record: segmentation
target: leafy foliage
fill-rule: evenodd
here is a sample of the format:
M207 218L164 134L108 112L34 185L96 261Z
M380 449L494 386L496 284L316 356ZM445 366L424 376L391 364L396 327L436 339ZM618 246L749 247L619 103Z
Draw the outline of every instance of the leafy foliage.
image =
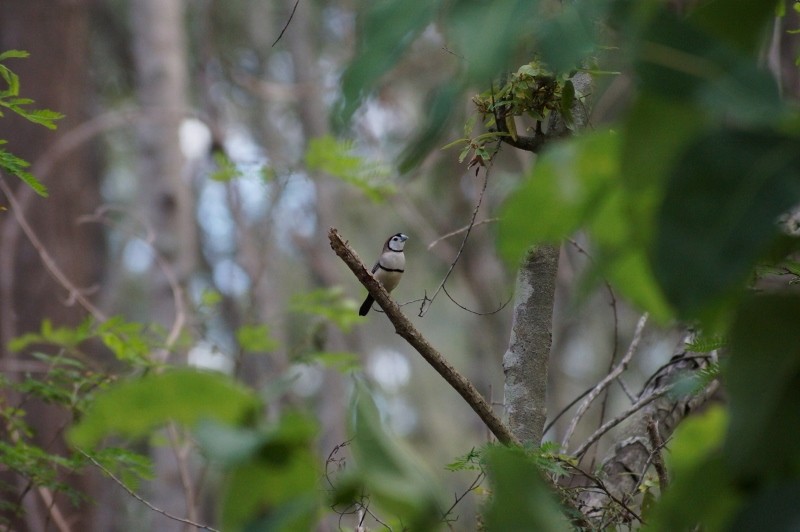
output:
M569 525L561 509L550 491L540 477L540 470L523 450L510 448L495 447L489 450L486 459L492 493L491 501L485 513L486 529L490 531L519 530L570 530Z
M440 486L416 456L399 441L386 432L381 423L378 409L365 385L357 380L356 392L353 396L351 427L353 452L356 463L355 467L349 468L337 487L334 496L334 502L348 502L359 493L366 492L385 511L398 517L407 528L414 530L430 530L435 528L442 519L441 508L445 507Z
M343 74L338 124L346 124L418 35L434 20L462 57L457 74L432 95L427 122L404 155L402 169L411 168L437 142L463 92L477 85L484 91L474 100L489 132L474 134L471 124L456 142L478 164L491 158L487 144L517 136L516 115L540 121L557 110L570 123L568 110L581 96L570 79L578 70L595 71L600 49L622 51L613 67L638 80L630 105L615 123L549 146L504 205L500 244L503 255L513 263L532 245L558 241L585 230L596 258L588 282L607 277L626 298L662 320L697 319L709 336L724 335L731 358L700 376L707 381L722 374L729 388L730 408L713 410L684 424L670 443L668 460L675 482L648 510L647 527L658 530L746 528L754 523L776 529L796 517L800 428L792 421L800 407L800 345L795 329L800 310L797 296L771 293L752 296L746 289L756 265L770 264L776 248L795 250L797 243L783 235L776 219L800 199L798 110L781 99L778 87L760 63L759 47L774 5L743 0L705 2L686 17L675 16L660 1L582 0L565 4L543 0L452 1L383 0L370 3L357 19L361 30L354 61ZM17 393L60 405L81 420L69 432L72 443L90 448L111 435L145 439L170 421L185 426L226 479L219 509L226 529L308 529L320 511L318 464L314 456L315 422L293 409L265 421L263 396L222 374L159 367L149 362L149 353L163 344L158 333L142 325L114 318L103 324L87 322L73 329L54 327L45 320L40 331L12 342L15 350L55 347L55 354L36 351L35 360L46 367L46 378L4 384ZM410 529L432 529L441 522L444 503L439 485L418 459L383 428L377 407L365 387L357 383L351 410L354 462L335 488L334 502L349 501L366 490L378 505ZM472 451L450 464L451 470L478 469L489 474L491 498L484 511L487 530L567 529L565 512L541 478L543 473L559 477L569 461L552 448L529 450L491 447ZM3 399L0 417L11 437L0 445L0 462L32 483L66 491L59 472L79 470L85 463L80 455L58 456L32 445L21 403ZM312 141L305 158L309 168L340 178L376 201L391 195L387 169L354 153L354 144L325 137ZM356 322L353 303L332 290L296 296L291 310L348 331ZM19 97L19 79L1 62L25 55L15 51L0 54L0 75L8 86L0 94L0 106L49 128L59 115L29 109L30 101ZM127 369L140 368L145 374L121 379L89 366L80 351L82 343L99 339ZM88 452L130 482L149 473L149 464L135 453L113 447ZM235 339L244 352L266 352L278 347L266 325L249 325L238 330ZM0 166L45 195L45 189L25 169L28 164L0 149ZM352 354L328 352L314 345L298 359L351 367ZM216 179L226 181L239 176L231 162L219 158ZM692 346L700 352L723 347L713 341ZM212 293L204 304L220 302Z
M89 360L83 350L87 342L97 340L101 334L98 326L88 319L74 328L55 327L45 319L39 332L26 334L10 342L8 347L13 351L29 353L33 371L15 380L0 376L0 383L5 391L0 401L0 422L5 436L0 445L0 464L23 479L28 488L47 488L54 493L63 493L75 504L84 500L84 495L70 486L67 480L70 476L81 473L89 466L87 456L79 451L59 452L37 443L27 410L29 404L37 400L63 412L65 425L85 414L97 394L108 388L115 380L113 373ZM134 487L140 478L151 478L151 465L148 459L133 451L116 447L110 447L88 455ZM0 491L8 501L17 500L16 486L1 484ZM14 512L20 509L9 501L8 510Z
M5 83L6 87L0 91L0 117L4 116L3 108L12 112L31 122L41 125L49 129L55 129L57 120L63 118L62 114L46 109L33 109L29 107L35 102L31 99L20 97L20 78L4 62L9 59L18 58L25 58L29 55L26 51L14 50L8 50L0 53L0 77ZM25 170L30 164L3 149L0 149L0 169L18 177L40 195L47 197L47 188L31 174ZM5 140L0 140L0 145L5 144Z
M210 419L232 424L249 422L254 419L260 403L251 392L219 374L181 369L176 369L160 374L153 374L119 384L101 395L97 396L79 423L70 430L69 439L76 446L86 448L94 447L103 437L113 434L134 438L148 436L154 429L171 421L177 422L191 427L203 420Z
M382 201L388 196L394 193L394 188L388 180L389 174L388 168L379 162L369 161L364 158L354 154L354 146L351 142L338 140L330 136L325 136L310 140L306 156L306 164L310 170L316 170L325 172L357 188L373 201Z
M443 84L428 126L419 134L428 144L439 133L460 93L472 84L481 84L485 92L475 100L479 111L489 117L487 133L473 134L470 126L455 144L462 148L461 158L486 159L486 144L502 140L499 107L537 119L572 102L579 94L570 94L569 73L577 69L624 71L637 82L630 104L614 124L549 145L506 202L500 227L500 251L513 265L531 245L559 241L581 230L588 234L594 260L587 280L608 279L619 293L664 322L694 319L709 337L726 337L731 357L698 378L703 381L722 375L731 397L730 411L697 419L671 444L676 480L649 514L648 527L660 530L691 529L699 523L709 530L767 521L779 526L795 516L793 488L800 477L795 414L800 406L796 321L800 313L795 296L780 294L795 278L785 255L798 250L797 239L787 237L778 220L800 200L800 133L796 106L782 99L776 82L762 63L762 50L776 2L705 1L680 17L659 1L494 2L489 9L485 3L464 0L448 3L440 24L457 54L463 55L460 76ZM775 293L753 297L748 293L756 268L782 268L792 278ZM490 511L486 523L516 529L530 528L542 514L528 515L511 524L515 512ZM494 499L516 498L531 482L535 468L524 478L515 478L518 469L500 464L499 470L515 488ZM549 506L533 494L528 502L517 500L514 510ZM420 161L421 142L413 142L403 165ZM724 347L719 341L694 345L699 352ZM604 70L600 50L611 51L615 62ZM403 22L410 35L419 19L406 17ZM451 465L460 469L473 462L470 456ZM381 62L382 72L397 60L392 55ZM504 124L510 136L518 135L513 122ZM371 90L377 79L369 79L360 90ZM521 49L523 57L514 67L509 64ZM786 13L786 1L780 1L777 14ZM484 89L499 79L501 88ZM693 447L698 457L688 460Z
M258 325L245 325L240 327L236 332L236 339L242 350L252 352L268 352L274 350L278 344L276 340L271 336L268 325L264 324Z

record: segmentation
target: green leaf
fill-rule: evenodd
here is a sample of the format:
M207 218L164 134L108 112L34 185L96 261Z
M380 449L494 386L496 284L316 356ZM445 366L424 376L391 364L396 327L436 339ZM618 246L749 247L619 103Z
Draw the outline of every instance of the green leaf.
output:
M218 425L210 433L208 424L199 434L205 449L212 458L224 458L224 463L233 466L227 474L221 512L225 530L256 530L261 531L312 530L320 509L319 485L320 473L314 443L317 425L307 417L290 412L282 417L278 423L259 433L249 433L239 430L227 429Z
M494 0L489 4L480 0L459 0L451 5L446 30L449 40L459 54L467 59L462 63L465 84L476 83L486 84L504 71L511 70L514 50L522 40L530 37L531 26L535 25L539 2L535 0Z
M712 337L699 337L685 346L687 351L702 353L706 353L727 347L728 343L726 337L714 336Z
M381 202L396 191L389 180L390 170L384 165L375 161L371 161L356 155L353 142L340 141L330 136L324 136L310 140L305 159L309 170L321 171L339 179L357 188L373 201Z
M559 73L567 72L579 66L588 57L596 51L597 43L597 21L602 19L607 8L607 2L600 0L576 2L563 5L557 16L540 20L538 30L535 34L538 44L538 50L543 60L552 71Z
M150 355L151 351L161 344L154 338L149 337L144 324L137 322L130 322L119 316L114 316L97 326L96 333L105 346L109 348L119 360L147 365L151 364Z
M718 453L709 456L683 475L676 477L653 510L647 523L643 530L650 532L672 532L680 530L694 530L698 528L711 531L723 531L731 520L741 501L741 496L729 474L724 459Z
M659 323L665 323L674 317L674 313L669 306L652 270L651 265L643 250L634 246L630 247L610 256L601 256L598 260L598 276L603 276L624 296L637 306L649 312Z
M800 319L800 297L785 295L764 295L746 300L732 324L730 333L731 355L725 381L730 397L731 420L725 446L726 457L733 471L743 478L765 477L770 478L800 475L800 451L797 446L800 436L800 424L792 422L800 410L800 335L796 334L797 324Z
M95 446L102 438L114 434L132 438L141 438L170 421L192 426L204 419L212 419L231 424L248 422L260 408L260 402L253 393L221 374L180 369L158 374L150 374L138 379L123 382L97 395L80 422L69 431L68 438L73 445L87 448Z
M751 530L788 531L796 530L800 521L800 481L794 480L769 486L761 490L744 505L730 526L729 530L746 531Z
M687 418L676 430L669 446L669 452L666 456L671 475L678 476L689 475L695 469L701 466L703 462L719 450L722 445L728 425L728 415L726 410L718 405L700 414Z
M28 162L15 156L6 150L0 149L0 168L11 174L15 175L29 186L39 195L43 197L48 197L47 188L31 174L24 169L30 166Z
M489 504L485 511L486 530L501 532L515 530L527 530L548 531L571 530L569 523L553 495L545 485L540 471L522 449L501 447L497 446L489 449L485 454L485 458L492 494Z
M213 157L216 165L216 168L210 176L212 180L220 182L228 182L233 180L242 176L243 174L239 167L225 154L221 152L215 152Z
M703 113L709 112L727 123L777 124L786 113L774 78L763 69L757 58L723 42L682 18L664 10L646 31L647 39L639 48L637 68L645 92L658 95L664 98L685 103L694 102ZM719 3L712 2L717 13L728 13L728 9L721 9ZM681 124L676 120L671 120L669 124Z
M342 95L337 105L335 121L339 127L349 124L352 116L368 95L377 85L383 75L393 68L407 48L431 21L438 3L428 0L374 0L365 9L360 10L357 22L358 38L355 57L343 74L341 80Z
M584 135L571 140L557 143L542 154L533 169L519 188L510 195L501 212L500 235L500 252L510 262L515 263L526 249L533 244L555 242L570 235L593 215L602 199L617 182L619 173L618 163L619 139L614 133L606 131Z
M692 23L707 30L716 37L744 50L754 52L760 51L763 44L763 39L774 16L776 6L774 1L730 0L717 0L700 4L693 10L689 19Z
M364 319L358 316L356 311L359 305L355 300L345 295L344 289L340 286L328 288L323 288L304 293L294 294L290 300L289 307L292 312L315 316L331 322L344 332L349 332L355 324L364 322Z
M91 318L87 318L76 327L53 327L52 322L48 319L43 319L39 333L27 333L10 341L8 345L9 350L15 352L19 352L35 344L48 344L66 348L74 348L92 336L91 328L93 321Z
M8 50L0 53L0 62L4 61L11 58L26 58L30 55L29 52L21 50L11 49L13 50Z
M383 509L402 518L404 525L410 530L434 530L440 523L441 516L440 509L446 507L438 482L418 458L395 437L387 433L382 426L377 408L365 386L358 380L353 398L351 428L353 436L352 447L356 465L355 470L348 472L352 475L350 483L343 485L343 489L359 486Z
M94 452L87 453L104 467L123 481L125 485L135 490L138 489L140 480L148 480L154 478L153 467L152 461L148 457L126 449L117 447L107 447Z
M330 352L325 351L321 352L313 352L302 356L298 361L309 364L314 363L318 363L326 367L334 369L341 372L352 372L361 370L360 359L358 355L348 352Z
M716 406L703 413L687 418L676 430L665 457L672 481L671 485L649 516L647 530L666 531L694 529L699 522L707 530L723 530L723 524L731 519L740 499L719 451L723 443L728 422L728 415L724 408Z
M672 171L658 217L658 227L652 255L654 271L666 295L684 317L694 316L741 285L759 258L766 253L779 234L776 218L800 200L800 141L767 131L743 131L722 129L702 137L688 148Z
M244 351L255 352L270 352L277 348L278 343L270 334L269 326L265 324L259 325L245 325L240 327L236 332L235 336L239 345Z
M398 159L398 168L401 173L409 172L422 162L429 153L431 147L437 143L450 124L453 109L464 88L459 82L450 81L435 89L425 104L426 114L426 120L420 131L402 152Z
M227 425L211 420L202 420L198 425L194 432L197 440L207 456L224 466L231 466L243 463L253 458L267 437L261 432L254 429Z

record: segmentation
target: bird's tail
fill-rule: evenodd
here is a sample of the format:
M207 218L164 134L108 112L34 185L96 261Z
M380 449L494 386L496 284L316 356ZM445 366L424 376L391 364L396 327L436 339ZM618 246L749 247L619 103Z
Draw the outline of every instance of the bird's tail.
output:
M370 295L368 295L363 303L360 308L359 313L360 316L364 316L368 313L371 308L373 301L374 303L374 298Z

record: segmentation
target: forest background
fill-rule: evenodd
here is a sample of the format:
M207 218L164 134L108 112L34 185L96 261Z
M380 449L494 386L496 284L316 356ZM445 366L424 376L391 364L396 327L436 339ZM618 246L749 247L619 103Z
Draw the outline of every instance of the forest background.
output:
M775 530L797 515L800 352L795 231L800 184L796 2L431 1L0 0L1 91L0 308L2 519L10 530L355 529L508 529L616 526L673 529L700 523L714 530L755 522ZM418 333L466 377L507 425L495 425L481 404L455 392L404 337L392 311L355 315L366 290L331 248L331 226L370 264L388 234L407 233L407 271L394 296ZM488 443L526 443L526 453L505 454ZM704 412L674 438L673 431L694 411ZM611 466L630 467L635 445L643 459L622 475Z

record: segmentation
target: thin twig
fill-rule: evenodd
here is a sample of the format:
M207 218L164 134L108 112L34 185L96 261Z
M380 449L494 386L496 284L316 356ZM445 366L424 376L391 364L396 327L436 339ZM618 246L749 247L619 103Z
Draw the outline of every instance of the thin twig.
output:
M485 472L481 471L467 489L461 495L455 494L453 503L442 516L442 521L449 523L456 520L448 518L458 504L470 493L479 487L485 477Z
M470 225L466 225L456 230L446 234L436 239L427 245L427 249L430 250L439 243L444 240L462 233L466 231L470 228ZM474 223L471 227L476 227L483 224L496 222L501 219L498 217L491 217Z
M623 372L625 371L633 355L636 351L642 335L643 330L648 318L648 313L644 313L640 318L634 332L633 338L625 355L617 366L602 380L593 388L584 401L578 408L566 431L561 444L562 449L566 451L570 440L581 418L589 408L594 400Z
M650 395L636 403L616 417L610 420L604 424L598 429L572 454L579 458L587 451L589 447L593 444L609 430L623 421L642 408L654 401L668 392L673 388L670 384L657 389Z
M556 460L567 468L575 470L589 480L600 490L623 509L632 517L641 523L644 524L642 517L640 516L628 506L625 502L614 495L611 492L600 478L584 470L577 465L566 460L556 457Z
M592 391L594 387L592 387L587 389L580 394L576 397L568 404L555 416L546 424L543 430L542 435L546 434L560 418L582 399Z
M189 519L195 522L198 518L196 503L196 493L189 468L188 459L191 446L189 442L180 443L180 437L177 426L173 421L167 427L167 431L173 451L177 460L177 465L181 484L184 491L185 501Z
M619 346L619 324L617 302L614 292L608 280L604 280L604 284L609 296L613 319L613 343L608 365L607 374L613 370L614 364ZM598 418L598 428L601 426L605 419L609 396L609 389L607 388L603 394L600 405L600 412ZM591 263L594 263L594 259L588 251L579 244L576 240L569 238L568 240L571 244L579 253L584 255ZM593 469L594 463L597 457L595 453L589 468ZM618 380L627 394L624 383Z
M274 47L280 40L289 26L295 14L297 8L299 4L299 0L296 0L290 15L287 21L281 31L279 35L276 39L272 44L271 47Z
M620 376L616 381L619 385L623 392L627 397L631 403L631 404L635 402L636 398L634 394L630 390L624 380Z
M484 174L484 178L481 190L470 220L463 239L454 259L451 264L446 274L438 287L434 293L430 298L426 298L421 305L418 315L420 317L424 317L430 307L440 291L442 290L449 277L452 273L465 247L471 231L475 224L475 219L477 215L486 191L488 184L490 167L487 167Z
M512 293L507 300L501 306L496 309L492 311L485 312L481 312L475 311L461 304L452 297L449 293L446 288L447 287L442 286L442 289L447 297L457 306L461 309L476 315L483 316L495 314L503 310L510 302L514 298Z
M115 476L112 472L83 450L78 449L80 453L84 455L89 460L130 495L151 510L160 514L172 520L193 526L199 529L206 530L213 532L220 532L218 529L187 519L176 516L164 510L157 507L142 497L126 485L122 480Z
M104 205L97 208L93 214L79 217L78 223L99 223L115 229L120 230L107 214L111 212L119 212L133 218L142 228L144 232L143 237L133 232L128 232L129 235L141 240L149 246L153 255L153 259L169 285L172 296L175 314L174 319L164 343L163 347L152 353L153 358L162 363L166 362L171 348L178 340L187 320L187 314L184 299L184 292L177 275L166 259L160 254L155 246L156 233L149 221L139 215L119 206Z
M99 321L106 321L107 317L103 312L84 296L83 290L77 287L58 266L26 219L20 205L17 201L13 192L1 175L0 178L0 188L6 197L17 222L39 255L45 267L51 275L69 292L70 298L76 301Z
M472 383L457 371L427 340L413 325L391 298L381 283L372 275L352 248L341 237L335 228L331 228L328 235L332 249L347 265L383 310L394 326L396 333L406 340L465 400L498 439L498 441L506 445L519 445L519 441L510 430L493 411L491 405L485 400Z
M45 505L48 511L49 516L52 517L53 521L60 532L71 532L71 529L65 518L61 512L50 489L45 486L37 486L37 490Z
M658 477L661 493L665 492L669 483L669 477L662 456L661 451L665 444L660 435L657 422L651 418L647 422L646 428L652 447L651 455L653 465Z

